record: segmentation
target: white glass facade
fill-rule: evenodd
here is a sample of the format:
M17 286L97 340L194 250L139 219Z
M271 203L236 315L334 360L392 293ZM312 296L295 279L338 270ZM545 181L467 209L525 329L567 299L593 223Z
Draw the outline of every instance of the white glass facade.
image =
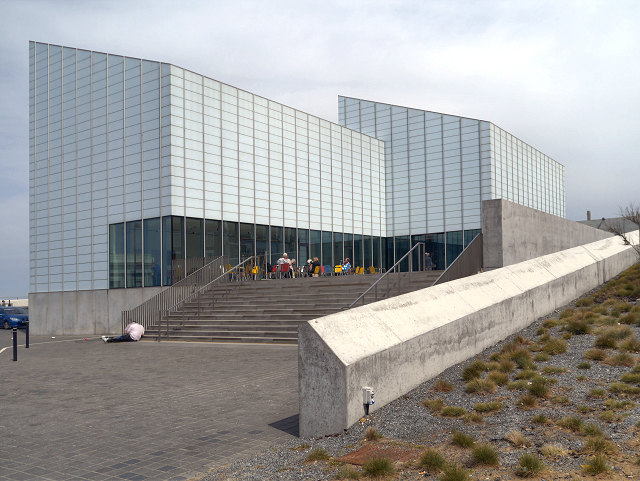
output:
M564 174L563 166L490 122L339 96L339 115L341 125L385 141L385 157L387 225L388 235L399 236L438 232L467 231L481 228L481 200L501 198L558 216L565 217Z
M171 285L170 264L176 258L228 255L232 261L258 253L271 261L287 250L302 259L317 256L323 265L332 265L350 256L353 266L389 267L416 242L426 242L438 269L447 266L481 229L481 200L500 197L564 217L564 167L488 122L343 97L339 98L340 125L316 117L169 64L40 43L30 42L30 289L31 293Z

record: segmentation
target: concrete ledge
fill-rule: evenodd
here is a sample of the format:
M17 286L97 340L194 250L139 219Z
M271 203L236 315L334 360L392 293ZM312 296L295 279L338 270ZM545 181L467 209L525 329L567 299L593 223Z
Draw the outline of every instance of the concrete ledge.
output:
M611 233L543 212L502 199L482 201L483 231L483 253L485 270L503 267L607 238L614 237Z
M136 307L165 289L167 287L147 287L140 288L53 292L35 293L29 294L29 308L30 332L36 335L73 335L117 334L122 332L122 311L132 309Z
M534 259L311 321L299 325L299 377L300 435L306 438L342 432L364 415L361 388L370 385L375 391L375 403L370 412L388 403L451 366L469 358L602 283L631 266L638 260L632 247L622 245L618 238L610 238Z

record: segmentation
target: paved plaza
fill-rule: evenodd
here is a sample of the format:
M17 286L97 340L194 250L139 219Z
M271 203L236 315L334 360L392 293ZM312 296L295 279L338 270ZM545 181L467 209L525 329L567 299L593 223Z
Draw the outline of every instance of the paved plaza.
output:
M0 356L0 479L23 480L145 480L184 480L296 436L298 429L297 345L278 345L151 342L105 344L97 338L31 336L31 349L24 349L24 331L19 331L18 362L12 362L11 331L0 330L0 350L9 346Z

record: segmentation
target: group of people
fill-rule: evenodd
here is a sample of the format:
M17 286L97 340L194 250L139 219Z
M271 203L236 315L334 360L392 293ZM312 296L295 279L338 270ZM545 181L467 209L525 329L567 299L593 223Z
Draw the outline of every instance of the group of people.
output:
M307 260L307 264L304 269L304 275L307 276L318 277L321 265L317 256L312 258ZM352 267L349 258L346 258L344 262L340 264L342 274L347 274L351 273L351 269Z

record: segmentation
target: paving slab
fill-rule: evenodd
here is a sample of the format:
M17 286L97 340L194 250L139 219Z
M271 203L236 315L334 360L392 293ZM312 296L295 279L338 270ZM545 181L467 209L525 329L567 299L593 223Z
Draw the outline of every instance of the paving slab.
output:
M134 343L105 344L98 338L31 336L29 350L24 347L24 331L18 331L18 361L13 363L11 331L0 330L0 473L0 479L28 479L119 480L126 479L185 480L243 456L259 452L298 435L297 345L243 344L145 341Z

